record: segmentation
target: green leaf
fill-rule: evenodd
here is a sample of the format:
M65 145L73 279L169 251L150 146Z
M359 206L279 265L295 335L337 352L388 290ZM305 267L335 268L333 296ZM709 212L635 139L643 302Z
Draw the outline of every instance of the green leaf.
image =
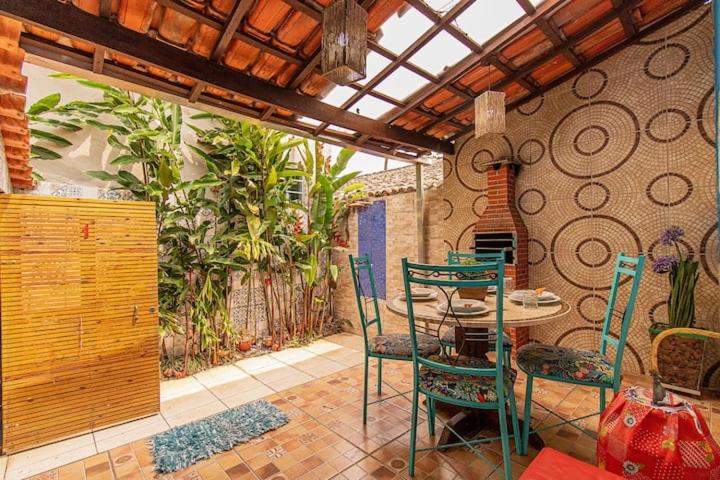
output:
M36 171L32 171L31 176L34 181L38 182L43 181L45 180L43 176L39 173Z
M116 181L118 176L105 171L87 171L86 174L94 178L104 181Z
M190 182L188 188L190 191L212 187L221 185L225 182L221 179L219 179L213 174L207 174L200 178Z
M172 185L172 172L166 161L163 159L160 164L158 171L158 179L160 183L163 187L168 188Z
M121 155L112 160L110 164L118 166L147 162L152 161L149 159L145 159L132 155Z
M69 146L73 144L66 139L52 133L41 130L31 128L30 130L31 136L38 139L45 140L49 141L57 145L62 146Z
M61 97L60 93L54 93L42 98L30 106L27 113L30 115L37 115L42 113L53 109L59 104Z
M36 145L31 145L31 158L36 158L44 160L53 160L60 159L61 155L53 151L43 147Z

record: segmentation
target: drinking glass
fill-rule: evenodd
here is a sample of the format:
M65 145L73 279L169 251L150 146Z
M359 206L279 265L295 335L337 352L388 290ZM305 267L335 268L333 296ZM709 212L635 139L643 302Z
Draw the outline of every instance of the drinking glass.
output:
M504 277L503 282L503 286L504 294L507 295L512 293L515 288L515 285L513 277Z
M538 295L534 292L528 292L523 295L523 307L529 309L535 309L539 308Z

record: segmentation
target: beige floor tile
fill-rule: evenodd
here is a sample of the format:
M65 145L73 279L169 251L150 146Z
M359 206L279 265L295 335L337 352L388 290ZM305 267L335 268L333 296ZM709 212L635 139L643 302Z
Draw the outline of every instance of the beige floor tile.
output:
M260 384L258 387L244 391L234 395L222 398L222 402L229 408L233 408L240 405L253 401L258 400L276 392L264 384Z
M342 347L341 349L322 354L323 357L332 360L348 367L359 365L364 362L364 354L365 353Z
M268 355L264 355L262 356L249 358L238 361L234 365L238 366L244 371L252 375L258 374L259 373L271 371L286 366L284 363Z
M6 455L0 455L0 480L4 480L8 461L8 456Z
M92 434L86 434L81 436L47 445L8 456L5 480L17 480L40 473L53 468L88 457L97 453L96 447Z
M336 343L320 339L302 348L313 353L322 355L331 352L342 350L344 347Z
M289 348L289 349L278 351L280 352L274 352L270 355L274 358L286 364L292 365L299 362L304 361L317 356L317 354L303 348Z
M170 427L166 420L159 414L148 418L142 419L105 429L99 430L93 433L97 448L101 452L151 436L169 429Z
M248 391L265 387L264 384L255 378L249 376L243 379L230 381L226 383L220 384L212 388L210 391L222 401L229 397L236 396Z
M181 411L174 411L170 413L163 413L163 416L171 428L182 424L183 425L207 417L225 410L228 408L219 400L215 399L214 401L188 409Z
M268 381L262 381L269 387L278 392L306 383L314 379L315 378L310 375L295 369L290 375Z
M310 375L316 378L323 377L338 372L347 368L345 365L320 356L298 362L293 364L293 367Z
M167 418L168 415L174 415L189 411L204 405L219 402L218 398L211 392L203 387L202 390L176 397L166 401L162 401L161 406L161 413Z
M208 389L227 383L231 381L244 379L249 377L249 374L238 367L234 365L224 365L200 372L194 375L197 380Z
M166 381L161 382L160 387L160 392L161 402L163 402L191 394L206 390L205 386L200 383L195 377L187 377L185 378Z

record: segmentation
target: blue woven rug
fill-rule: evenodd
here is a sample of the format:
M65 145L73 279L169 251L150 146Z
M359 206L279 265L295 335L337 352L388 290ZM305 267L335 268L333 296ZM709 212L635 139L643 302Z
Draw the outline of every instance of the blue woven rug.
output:
M169 473L189 467L198 461L210 457L215 454L232 449L235 445L246 442L269 431L280 427L288 423L288 416L278 408L264 400L258 400L185 425L176 427L152 437L150 441L156 470L161 473Z

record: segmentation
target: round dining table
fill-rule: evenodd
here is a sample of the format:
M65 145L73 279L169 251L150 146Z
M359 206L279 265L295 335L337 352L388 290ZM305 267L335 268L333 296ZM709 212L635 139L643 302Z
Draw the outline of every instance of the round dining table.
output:
M422 330L424 324L426 333L433 332L441 336L444 328L455 328L455 342L462 347L456 353L473 357L485 357L489 349L488 342L464 341L466 334L469 340L473 334L484 334L497 327L497 297L492 294L486 295L484 301L489 310L477 315L453 315L437 308L445 296L441 293L428 298L412 300L416 328ZM503 303L503 328L510 328L540 326L553 323L561 322L567 318L572 309L570 305L562 299L548 304L539 304L537 308L526 308L520 303L511 301L506 294ZM461 409L447 422L453 430L466 437L484 429L499 430L497 415L489 414L490 410L469 409ZM389 298L385 307L391 312L408 318L408 308L405 293ZM445 445L455 443L460 440L446 426L437 445ZM534 448L540 449L545 445L539 435L531 435L530 442ZM443 405L448 412L458 411L456 407Z

